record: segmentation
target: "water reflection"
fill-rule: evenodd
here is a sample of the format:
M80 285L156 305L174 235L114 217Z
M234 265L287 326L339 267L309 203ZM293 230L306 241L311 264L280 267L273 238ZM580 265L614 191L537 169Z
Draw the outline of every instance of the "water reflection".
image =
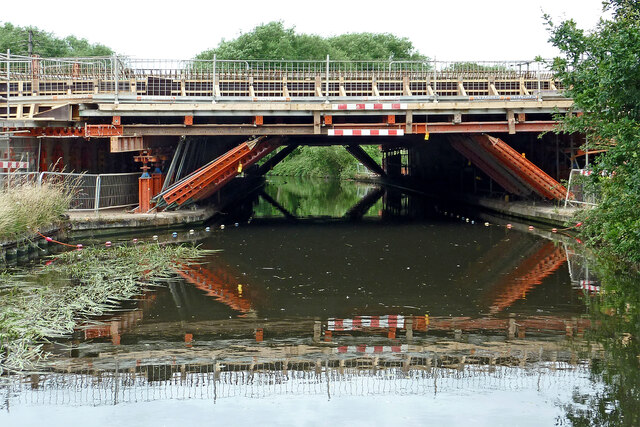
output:
M540 392L551 392L563 387L563 382L570 381L585 386L590 363L598 357L597 353L590 354L591 359L578 360L576 353L548 343L540 346L532 344L512 349L447 352L435 351L417 346L403 346L405 351L394 354L387 352L378 354L375 358L349 354L340 347L330 354L317 349L288 348L285 358L264 357L265 349L253 349L260 356L233 358L211 353L209 362L192 363L176 360L152 364L147 360L120 357L109 361L60 363L48 372L25 375L15 379L5 390L7 398L3 405L103 405L170 399L222 399L239 396L254 397L294 394L319 395L330 399L351 395L402 394L429 395L455 393L462 388L470 392L481 389L528 389Z
M593 415L589 405L622 398L625 413L633 405L621 389L637 391L629 382L636 378L636 326L628 324L638 310L617 300L597 300L594 290L602 286L582 254L563 242L489 224L453 206L438 206L430 199L371 185L321 180L307 186L291 179L275 182L251 197L238 216L227 216L224 229L160 236L159 243L184 239L217 250L196 266L180 266L178 279L146 292L111 316L88 321L70 337L56 341L46 348L54 355L37 373L6 376L1 384L6 419L10 408L62 407L107 405L161 401L167 410L181 412L176 402L185 399L213 401L232 409L236 398L261 398L256 404L263 412L272 401L318 404L316 398L358 404L352 397L367 396L366 419L383 419L389 407L411 402L412 412L404 415L417 423L428 413L445 422L462 406L484 413L498 405L501 412L491 412L491 421L522 419L523 408L531 408L531 425L588 419ZM609 364L612 349L621 357L629 378L611 380L619 372ZM438 409L410 398L432 396L443 406ZM388 405L371 405L376 396L385 396ZM310 418L284 420L283 424L301 424Z

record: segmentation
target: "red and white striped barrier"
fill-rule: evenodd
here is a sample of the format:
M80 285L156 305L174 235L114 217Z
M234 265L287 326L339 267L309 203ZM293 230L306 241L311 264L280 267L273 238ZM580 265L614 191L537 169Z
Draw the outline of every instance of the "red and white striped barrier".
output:
M526 100L537 99L536 95L481 95L479 96L469 96L469 101L480 100Z
M601 287L594 284L598 282L587 280L580 280L579 283L581 288L585 290L595 292L599 292Z
M333 110L343 110L347 111L354 110L407 110L407 103L356 103L354 104L333 104L332 107Z
M395 328L404 329L405 317L401 315L386 315L384 316L357 316L352 319L336 319L334 318L328 319L327 329L331 331L342 331L359 330L365 328Z
M328 129L328 136L403 136L405 131L401 129Z
M18 161L0 161L0 168L5 169L27 169L29 166L28 162Z
M408 345L404 345L394 346L371 346L365 345L343 346L338 347L332 350L335 353L358 353L369 354L392 353L406 353L408 350Z

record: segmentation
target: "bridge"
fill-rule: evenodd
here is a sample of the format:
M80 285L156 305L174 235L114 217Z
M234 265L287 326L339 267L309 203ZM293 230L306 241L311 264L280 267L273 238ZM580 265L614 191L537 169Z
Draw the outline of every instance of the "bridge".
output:
M268 164L252 170L262 175L300 145L342 145L373 173L393 179L408 175L422 181L451 181L451 169L437 159L442 147L461 154L446 154L448 159L467 159L490 185L496 184L509 194L562 200L567 192L557 181L566 177L577 154L572 136L543 137L544 148L533 147L530 137L555 128L554 112L567 113L573 101L563 96L562 85L542 63L531 61L489 62L387 61L383 62L305 61L154 60L119 57L51 59L0 54L0 129L7 142L0 159L4 171L62 169L103 173L143 171L138 190L138 212L176 208L207 198L269 154ZM363 144L379 145L383 151L383 165L379 165L359 146ZM529 154L523 157L522 145L531 145ZM549 160L549 149L556 155Z

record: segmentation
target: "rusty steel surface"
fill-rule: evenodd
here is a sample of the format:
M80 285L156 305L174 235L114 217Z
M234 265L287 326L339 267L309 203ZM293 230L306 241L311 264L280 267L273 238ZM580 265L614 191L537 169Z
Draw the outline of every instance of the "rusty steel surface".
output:
M123 136L123 125L105 125L101 124L95 125L90 125L86 124L85 127L84 137L108 137Z
M534 164L525 158L519 153L507 144L498 138L492 137L488 135L473 135L474 140L489 153L490 153L512 172L521 178L530 185L532 189L545 198L561 200L565 198L567 191L565 187L555 180Z
M279 146L279 142L269 141L264 136L255 141L244 142L208 164L199 169L166 191L161 197L166 205L182 205L188 201L204 199L212 194L240 173L245 168L249 166Z
M453 148L459 152L497 183L510 193L518 195L524 195L527 193L523 189L518 186L511 175L501 168L492 166L489 161L485 160L475 148L473 144L465 138L460 136L450 137L450 141Z

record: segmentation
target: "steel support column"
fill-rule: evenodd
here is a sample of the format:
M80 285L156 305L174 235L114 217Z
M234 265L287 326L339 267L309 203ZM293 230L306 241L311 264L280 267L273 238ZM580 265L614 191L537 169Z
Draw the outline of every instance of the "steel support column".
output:
M380 165L373 159L358 145L346 145L345 149L359 161L368 169L372 172L385 178L386 174L381 165Z

